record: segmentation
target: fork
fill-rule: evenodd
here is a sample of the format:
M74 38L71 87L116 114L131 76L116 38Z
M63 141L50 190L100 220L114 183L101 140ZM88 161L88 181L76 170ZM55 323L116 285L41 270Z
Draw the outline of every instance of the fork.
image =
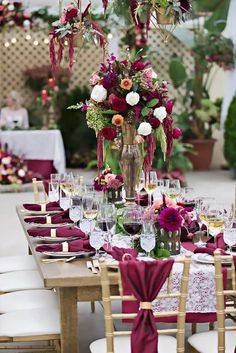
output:
M98 274L99 271L96 269L91 261L87 261L86 264L88 269L92 271L93 274Z
M42 259L41 261L44 263L54 263L58 262L63 261L67 263L70 262L76 258L76 256L72 256L72 257L66 259L66 258L50 259Z
M97 271L100 272L101 271L99 261L96 259L95 258L92 262L95 269L99 270Z

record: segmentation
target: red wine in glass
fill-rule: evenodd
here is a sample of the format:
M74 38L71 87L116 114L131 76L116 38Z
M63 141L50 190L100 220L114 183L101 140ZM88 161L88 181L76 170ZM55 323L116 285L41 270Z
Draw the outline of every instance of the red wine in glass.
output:
M128 233L133 236L139 233L140 233L140 232L142 228L142 223L133 223L129 222L131 223L124 223L123 226L124 228L127 232Z
M107 230L107 222L104 220L98 220L97 223L98 227L103 231L106 232Z

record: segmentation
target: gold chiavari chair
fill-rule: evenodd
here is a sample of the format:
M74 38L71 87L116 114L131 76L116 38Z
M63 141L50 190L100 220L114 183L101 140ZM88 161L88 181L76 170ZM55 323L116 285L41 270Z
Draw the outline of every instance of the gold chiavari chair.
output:
M104 260L100 262L101 272L101 279L103 303L104 308L105 330L106 337L95 341L91 343L90 348L91 353L131 353L131 346L130 339L131 331L114 331L114 320L134 319L137 315L137 313L112 313L112 302L117 301L136 301L136 298L132 295L123 295L122 283L120 270L118 265L106 265ZM183 268L180 292L171 293L172 271L167 280L167 293L158 295L156 299L169 299L178 298L179 302L178 311L159 312L154 314L155 319L156 318L177 316L177 327L174 329L169 329L157 330L158 334L158 353L184 353L185 349L185 326L186 304L189 276L189 271L191 259L191 255L186 255L184 259L176 259L176 263L183 263ZM112 285L114 282L114 277L118 277L119 289L119 295L112 295ZM142 309L151 309L149 307ZM171 335L175 334L176 338ZM144 304L151 304L149 303L141 303Z
M47 199L47 194L45 190L44 185L42 180L38 180L35 178L33 178L32 181L34 196L34 202L37 203L46 203ZM40 201L40 194L42 195L42 199Z
M220 250L216 250L214 253L215 273L216 293L217 322L218 326L217 330L199 333L193 335L188 338L188 342L190 346L191 353L234 353L236 350L236 325L232 326L226 326L226 316L229 314L236 314L236 308L233 306L230 307L225 304L228 297L236 296L236 290L235 269L234 262L232 256L221 256ZM224 261L229 261L230 267L227 267L228 285L229 289L224 289L223 282L223 269L222 262Z

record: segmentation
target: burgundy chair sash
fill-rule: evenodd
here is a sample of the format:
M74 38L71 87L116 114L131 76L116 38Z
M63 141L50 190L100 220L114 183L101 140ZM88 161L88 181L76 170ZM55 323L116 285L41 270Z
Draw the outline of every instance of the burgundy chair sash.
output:
M140 309L138 314L134 321L131 336L131 353L157 353L158 337L151 303L157 296L159 292L169 275L171 271L174 261L172 258L167 260L145 261L125 261L119 263L122 279L122 281L125 285L125 287L129 287L130 291L137 299L140 303Z

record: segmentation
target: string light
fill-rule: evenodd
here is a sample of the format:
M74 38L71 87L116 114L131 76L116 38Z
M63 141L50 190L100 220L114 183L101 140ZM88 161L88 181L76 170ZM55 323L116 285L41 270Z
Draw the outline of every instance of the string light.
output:
M47 38L45 38L44 41L45 44L49 44L49 39Z
M33 43L36 47L39 43L36 39Z
M26 40L30 41L28 40L31 40L31 35L27 34L29 35L26 35L25 39L26 37Z
M14 45L17 41L16 38L12 38L11 41Z
M66 47L67 45L68 47L68 41L66 39L64 43Z
M10 43L8 42L7 41L4 45L6 48L10 46Z
M113 38L113 34L110 32L107 36L108 39L112 39Z

